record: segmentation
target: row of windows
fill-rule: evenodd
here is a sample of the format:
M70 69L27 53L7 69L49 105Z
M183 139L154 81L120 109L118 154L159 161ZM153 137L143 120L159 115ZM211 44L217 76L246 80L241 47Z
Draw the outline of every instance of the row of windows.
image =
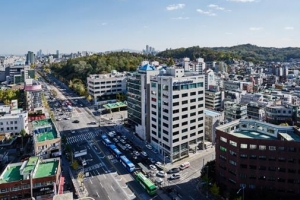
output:
M173 109L173 114L179 113L180 111L180 109L175 109L174 111ZM187 106L186 108L182 108L181 111L182 112L183 112L188 110ZM199 104L198 107L199 108L203 108L203 104ZM199 110L201 111L198 111L198 114L203 114L203 110ZM196 114L196 112L192 112L195 113L191 116L195 116ZM192 114L191 112L190 114ZM184 114L183 116L185 116Z
M94 85L103 84L118 83L116 82L120 83L123 81L121 80L116 80L118 81L113 81L99 82L94 82L94 83L91 81L88 82L91 84L96 84Z
M17 127L8 127L7 126L6 131L13 130L17 130L19 128ZM0 131L4 131L4 128L0 128Z
M181 95L182 99L184 97L188 97L189 95L188 93L182 93ZM177 99L181 96L178 94L177 95L173 95L173 99ZM196 94L196 92L191 92L190 91L190 96L195 96ZM203 94L203 91L198 91L198 94Z
M287 148L285 147L280 146L280 147L273 146L271 145L267 147L266 145L247 144L245 144L241 143L240 146L241 149L247 149L254 150L258 149L263 151L263 150L276 151L276 150L281 151L285 151L296 152L296 148L292 147ZM237 142L230 140L229 139L229 144L232 146L236 147L238 146ZM227 138L225 138L221 136L220 139L223 142L227 143Z
M17 124L17 121L12 121L8 122L7 120L6 125L12 124L10 125L14 124ZM5 123L4 122L0 122L0 125L4 125Z

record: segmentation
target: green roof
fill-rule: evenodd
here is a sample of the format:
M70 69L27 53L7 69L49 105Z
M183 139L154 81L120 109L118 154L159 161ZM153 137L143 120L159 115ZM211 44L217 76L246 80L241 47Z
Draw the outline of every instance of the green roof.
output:
M44 120L40 120L32 121L32 124L34 128L40 127L48 125L51 125L52 123L51 119L42 119Z
M114 103L109 103L102 106L107 109L111 109L123 107L126 107L128 105L124 102L118 102Z
M58 161L45 162L41 162L37 167L37 169L35 173L33 178L38 178L52 176L56 174L57 166L58 168L59 161L57 160Z
M34 132L35 136L36 137L38 142L42 142L47 140L51 140L57 138L57 133L55 128L51 120L52 119L42 119L44 120L40 120L34 121L32 123L34 128Z
M30 173L35 167L37 163L38 159L38 157L34 156L36 157L30 157L28 161L28 162L23 170L23 172L28 173Z
M20 173L20 171L21 165L17 166L8 166L6 169L5 173L3 175L3 179L0 179L0 184L4 183L17 181L22 179L23 177Z

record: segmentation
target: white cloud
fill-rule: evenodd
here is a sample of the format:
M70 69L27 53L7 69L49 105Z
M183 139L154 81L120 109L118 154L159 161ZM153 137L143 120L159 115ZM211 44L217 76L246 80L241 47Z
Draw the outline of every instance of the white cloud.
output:
M201 14L207 15L210 16L216 16L216 14L210 11L205 11L201 9L199 9L195 10Z
M234 2L245 3L250 2L254 2L257 0L228 0L226 1Z
M258 31L264 29L261 27L250 27L249 30L254 31Z
M213 8L217 10L225 10L225 8L219 6L214 4L212 4L208 5L209 8Z
M190 18L188 17L174 17L176 18L172 18L170 19L177 20L186 20Z
M294 27L286 26L288 27L283 28L286 30L294 30Z
M184 8L185 6L185 4L173 4L168 6L165 8L169 11L180 9Z

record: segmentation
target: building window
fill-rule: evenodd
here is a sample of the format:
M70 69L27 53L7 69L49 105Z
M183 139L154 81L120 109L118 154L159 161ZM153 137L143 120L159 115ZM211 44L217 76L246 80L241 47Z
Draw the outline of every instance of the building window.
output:
M254 144L250 144L250 149L256 149L257 147L258 146Z
M168 124L167 123L163 123L163 125L164 127L168 128Z
M173 136L175 136L179 134L179 131L175 131L174 133L173 131Z
M202 108L203 106L203 104L199 104L198 107L198 108Z
M182 101L182 105L187 104L189 102L186 100L184 101Z
M173 95L173 99L178 99L179 97L179 95Z
M182 119L184 119L188 118L188 117L187 113L186 115L182 115Z
M190 103L192 103L196 102L196 99L192 99L191 98Z
M237 143L234 141L230 140L230 145L235 146L233 147L237 147Z
M175 102L174 101L173 106L178 106L179 104L179 102Z
M240 148L243 149L247 149L247 144L240 144Z
M191 105L190 110L196 109L196 106L194 106L196 105L192 106Z
M191 124L196 122L196 119L192 119L190 122Z
M188 108L186 107L184 108L182 108L182 112L188 111Z
M190 133L190 137L192 137L196 135L196 133L192 133L191 135Z
M182 133L184 133L188 131L188 129L186 128L184 129L182 129Z
M192 92L191 91L190 96L192 96L196 95L196 92Z
M259 145L259 150L266 150L266 146L264 145Z
M186 122L182 122L182 126L184 126L188 124L187 120Z
M180 127L179 126L179 124L174 124L173 127L173 129L176 128Z
M179 109L175 109L177 110L173 110L173 114L179 113Z
M164 121L165 120L168 120L168 117L167 116L163 116Z
M174 116L173 121L175 121L179 120L179 117L175 117Z
M153 135L157 135L157 133L156 132L152 130L153 131L151 131Z
M229 152L232 156L236 157L237 154L233 151L231 150L229 150Z
M227 152L227 149L224 147L220 146L220 151L225 152Z
M155 122L157 121L155 117L154 119L152 116L151 120Z
M196 112L192 112L194 113L190 113L190 117L197 115L196 114Z
M156 125L152 124L152 128L156 128L155 129L157 128Z
M235 166L236 166L236 162L232 160L229 160L229 163Z
M276 146L269 146L269 150L272 151L276 151Z
M222 141L226 143L227 143L227 139L221 136L220 139Z
M183 92L182 97L187 97L188 95L188 93L184 93Z
M240 158L247 158L247 155L245 154L240 154Z
M182 140L184 140L188 138L187 134L186 136L184 136L183 135Z
M154 111L150 112L154 115L158 114Z
M179 138L175 139L174 138L173 143L175 143L179 141Z
M155 109L156 109L156 105L153 105L152 103L151 107Z

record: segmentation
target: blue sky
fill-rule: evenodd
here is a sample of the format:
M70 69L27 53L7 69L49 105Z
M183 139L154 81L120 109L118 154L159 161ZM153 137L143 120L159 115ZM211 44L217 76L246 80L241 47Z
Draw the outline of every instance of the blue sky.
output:
M42 49L44 53L54 53L57 49L64 53L80 51L93 51L98 52L125 48L137 50L145 49L146 43L158 50L164 50L168 48L174 48L196 46L204 47L227 46L250 43L260 46L285 47L300 47L300 0L170 0L51 0L0 0L1 6L0 17L1 21L0 38L0 54L24 54L29 50L35 51Z

